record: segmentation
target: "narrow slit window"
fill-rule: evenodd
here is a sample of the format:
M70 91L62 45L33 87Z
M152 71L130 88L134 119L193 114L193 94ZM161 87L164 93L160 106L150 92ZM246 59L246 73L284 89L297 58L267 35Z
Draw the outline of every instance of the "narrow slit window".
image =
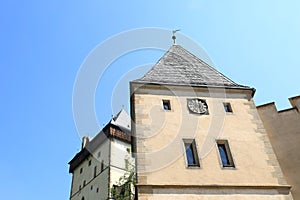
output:
M226 113L232 113L233 111L230 103L223 103L224 107Z
M224 167L234 167L234 164L231 152L229 148L228 141L226 140L218 140L217 143L219 153L223 168Z
M97 166L95 166L94 169L94 177L98 176L97 175Z
M166 110L171 110L170 100L162 100L163 102L163 109Z
M188 139L184 139L184 144L186 156L187 166L190 167L200 167L200 165L198 157L196 145L195 140Z
M104 169L104 161L102 159L101 166L101 173Z

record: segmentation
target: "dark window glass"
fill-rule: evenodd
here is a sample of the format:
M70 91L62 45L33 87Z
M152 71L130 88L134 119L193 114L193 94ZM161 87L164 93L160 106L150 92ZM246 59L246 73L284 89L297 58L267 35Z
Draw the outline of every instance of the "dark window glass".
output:
M88 165L90 166L91 165L91 161L90 159Z
M95 166L94 169L94 177L98 176L97 175L97 166Z
M194 155L192 147L192 146L191 142L190 144L187 144L185 145L186 149L186 153L188 164L189 165L193 165L197 164L195 162Z
M104 167L104 161L102 159L101 166L101 173L103 171Z
M80 174L84 171L82 170L84 169L80 168Z
M227 166L229 165L229 161L226 151L225 144L219 144L218 147L219 151L223 166Z
M168 100L163 100L163 109L166 110L171 110L171 108L170 101Z

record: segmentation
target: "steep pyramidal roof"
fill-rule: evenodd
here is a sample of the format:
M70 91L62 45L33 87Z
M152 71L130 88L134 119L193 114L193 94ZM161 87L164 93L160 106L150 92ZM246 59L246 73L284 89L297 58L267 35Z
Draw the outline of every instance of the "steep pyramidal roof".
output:
M148 72L141 78L134 81L135 82L143 83L166 84L198 86L227 87L238 88L245 88L249 89L249 87L240 85L234 82L200 59L179 45L173 45L164 55L152 68L152 69Z

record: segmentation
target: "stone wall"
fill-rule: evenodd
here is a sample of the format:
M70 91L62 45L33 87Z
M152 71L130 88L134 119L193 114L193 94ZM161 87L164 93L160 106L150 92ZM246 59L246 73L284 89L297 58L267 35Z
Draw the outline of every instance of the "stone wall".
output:
M294 199L300 199L300 144L299 146L300 138L300 115L299 111L300 107L300 96L289 98L289 100L292 106L291 108L279 111L277 109L274 102L263 105L257 107L258 112L263 123L265 127L275 153L279 162L288 184L292 186L292 192Z

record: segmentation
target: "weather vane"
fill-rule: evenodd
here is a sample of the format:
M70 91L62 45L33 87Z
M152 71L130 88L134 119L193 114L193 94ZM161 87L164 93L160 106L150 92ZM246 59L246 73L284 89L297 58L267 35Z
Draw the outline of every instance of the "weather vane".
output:
M176 44L176 38L175 33L181 30L179 29L175 30L172 31L173 35L172 34L173 43Z

